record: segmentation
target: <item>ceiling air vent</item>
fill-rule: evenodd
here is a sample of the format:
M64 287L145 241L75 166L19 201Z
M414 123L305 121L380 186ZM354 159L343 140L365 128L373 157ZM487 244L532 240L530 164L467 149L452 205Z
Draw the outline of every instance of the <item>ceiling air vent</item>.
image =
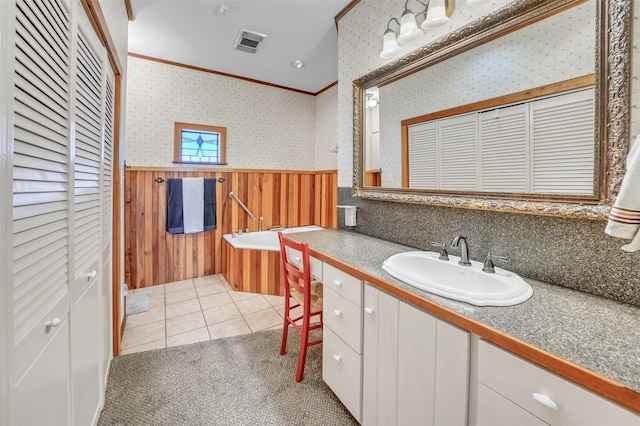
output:
M245 29L241 29L236 39L235 43L234 48L238 50L250 53L255 53L258 47L259 43L263 41L267 36L263 34Z

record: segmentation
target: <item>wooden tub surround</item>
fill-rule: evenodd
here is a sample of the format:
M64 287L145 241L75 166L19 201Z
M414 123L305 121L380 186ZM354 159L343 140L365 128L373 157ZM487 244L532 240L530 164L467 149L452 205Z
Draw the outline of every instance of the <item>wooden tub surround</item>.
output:
M477 307L443 298L407 285L385 273L381 267L383 261L389 256L412 248L360 234L338 230L328 230L319 232L292 235L293 240L309 243L310 255L349 274L389 294L498 346L518 356L640 414L640 384L637 380L638 346L629 330L640 327L640 308L533 280L527 280L534 289L534 295L529 301L510 307ZM600 352L612 362L605 368L595 360ZM549 339L544 337L550 328L562 339ZM569 324L566 319L573 311L575 317Z
M232 289L239 291L281 296L284 296L282 263L279 251L272 251L248 249L236 249L227 242L223 240L222 255L222 273Z
M125 281L131 289L172 282L223 272L223 255L222 235L241 230L258 231L259 220L251 221L243 210L227 196L232 190L258 218L263 217L263 230L278 225L284 227L315 225L330 228L337 226L337 171L305 171L238 169L207 167L130 167L125 170L124 221ZM169 234L166 230L166 183L156 183L156 179L196 177L225 180L216 184L217 230L192 234ZM271 265L277 262L273 259L267 259L266 264ZM268 290L264 294L278 294ZM247 288L256 288L254 283ZM257 270L249 273L255 276ZM249 258L246 265L252 264Z

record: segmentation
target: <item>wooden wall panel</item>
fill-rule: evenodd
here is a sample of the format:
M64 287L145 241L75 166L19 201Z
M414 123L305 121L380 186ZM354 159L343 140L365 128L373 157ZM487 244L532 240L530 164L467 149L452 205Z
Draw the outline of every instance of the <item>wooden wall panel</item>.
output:
M240 230L258 231L260 215L264 218L263 229L278 225L288 227L316 224L328 228L337 227L337 174L336 170L319 172L254 170L131 167L125 170L125 283L131 288L139 288L224 272L227 261L222 242L222 235ZM166 183L156 183L155 178L167 179L184 177L223 178L224 182L216 184L217 230L194 234L169 234L166 230ZM274 280L279 268L279 255L246 254L253 257L254 270L242 259L236 259L236 269L243 270L242 265L246 265L247 273L243 273L242 289L248 288L267 294L279 294L279 285ZM257 217L253 222L237 203L227 196L232 190ZM265 262L269 265L278 265L275 270L261 268Z
M327 228L336 228L338 225L338 216L336 207L338 202L338 179L336 171L327 171L325 172L316 172L315 177L315 199L314 224Z

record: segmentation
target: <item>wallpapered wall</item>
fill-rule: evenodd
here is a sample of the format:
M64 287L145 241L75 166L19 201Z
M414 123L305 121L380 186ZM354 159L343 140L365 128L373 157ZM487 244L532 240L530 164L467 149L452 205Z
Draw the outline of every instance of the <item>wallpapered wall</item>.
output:
M315 132L315 170L335 170L337 167L337 153L333 152L337 145L337 115L336 110L338 89L336 84L316 97Z
M382 187L401 187L402 171L400 122L405 119L521 91L572 78L594 73L595 45L590 41L595 39L595 13L594 2L587 2L566 12L561 13L461 54L417 73L380 88L380 138L381 142L380 155L382 172ZM552 34L556 37L550 41L548 34Z
M184 122L227 127L227 159L229 167L240 168L312 170L336 168L336 153L330 153L327 146L335 144L335 108L332 112L328 106L335 105L335 88L328 90L317 97L291 91L134 57L130 57L128 69L128 87L125 157L128 165L161 166L171 166L173 159L173 122ZM316 131L324 147L316 148ZM319 114L315 114L318 103Z

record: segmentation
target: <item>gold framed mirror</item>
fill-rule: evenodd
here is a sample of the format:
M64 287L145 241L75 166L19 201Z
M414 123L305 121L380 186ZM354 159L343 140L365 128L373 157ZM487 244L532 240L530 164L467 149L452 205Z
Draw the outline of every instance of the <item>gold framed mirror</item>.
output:
M592 219L605 219L615 198L624 173L624 161L628 147L630 120L631 2L622 0L515 0L496 10L358 79L353 82L354 142L353 196L367 199L556 216ZM385 186L385 166L381 176L367 176L365 142L369 121L367 117L367 91L376 88L382 91L399 84L411 85L418 75L443 67L447 73L447 61L460 58L508 37L515 37L521 30L527 30L564 14L591 7L594 41L586 50L594 68L580 81L588 81L593 92L592 157L593 167L590 171L588 190L576 191L572 189L512 192L508 188L498 191L454 189L413 189L404 178L403 183ZM428 99L419 105L425 112L392 118L394 139L400 140L406 132L400 122L411 123L416 121L416 115L432 116L434 111L453 109L450 105L438 109L438 105L429 105ZM528 77L522 92L529 92L541 86ZM478 98L452 106L465 108ZM400 171L396 171L393 175L398 183ZM565 83L561 81L552 83L561 88ZM559 34L549 34L551 43ZM394 140L391 149L395 150L398 143ZM380 129L380 144L384 141Z

